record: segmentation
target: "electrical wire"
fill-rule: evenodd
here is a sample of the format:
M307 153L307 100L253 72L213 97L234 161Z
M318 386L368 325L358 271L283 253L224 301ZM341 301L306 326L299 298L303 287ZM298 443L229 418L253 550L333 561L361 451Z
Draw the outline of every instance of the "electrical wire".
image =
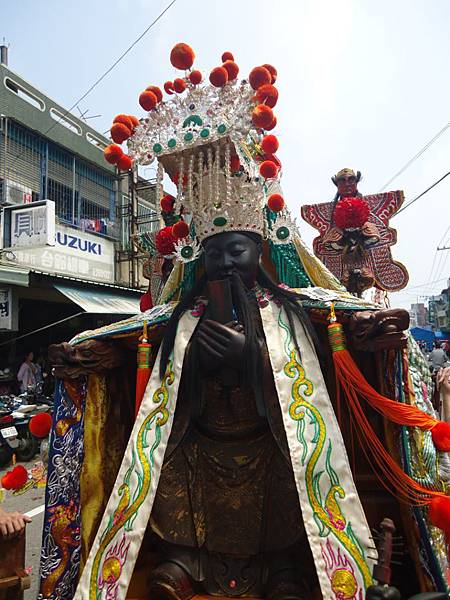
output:
M434 255L433 260L432 266L430 272L428 285L432 285L431 281L434 276L435 276L434 271L434 269L438 252L437 248L439 247L446 237L450 229L450 226L448 226L445 232L437 245Z
M46 135L59 123L83 100L89 95L122 60L153 27L175 3L178 0L172 0L165 8L134 41L104 73L100 76L97 79L79 99L68 109L62 114L59 120L54 122L42 135ZM11 167L12 168L20 157L25 153L23 152L15 155L15 160Z
M424 147L403 166L390 180L385 183L383 187L379 190L378 194L379 193L385 190L388 185L389 185L400 175L428 149L450 126L450 122L449 122L424 146Z
M428 192L441 182L448 176L450 175L450 171L443 176L415 198L408 202L397 211L393 217L397 216L399 214L422 197Z

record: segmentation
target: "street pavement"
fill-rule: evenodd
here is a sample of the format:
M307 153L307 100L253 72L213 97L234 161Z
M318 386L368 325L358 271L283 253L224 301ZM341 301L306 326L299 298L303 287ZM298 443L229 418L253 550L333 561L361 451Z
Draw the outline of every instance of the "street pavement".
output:
M28 513L32 512L32 523L27 525L26 534L26 553L25 568L31 567L31 588L24 593L24 600L36 600L38 593L39 569L39 563L41 540L44 512L45 488L32 489L19 496L14 496L9 492L5 492L6 496L5 500L1 505L4 510L11 511L18 511L24 513ZM19 463L29 470L40 459L38 454L32 461L25 463ZM7 468L0 468L0 478L6 472Z

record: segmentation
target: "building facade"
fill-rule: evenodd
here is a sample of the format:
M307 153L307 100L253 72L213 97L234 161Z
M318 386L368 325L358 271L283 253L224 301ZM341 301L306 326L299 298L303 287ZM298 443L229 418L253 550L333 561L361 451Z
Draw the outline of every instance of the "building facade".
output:
M142 264L145 258L137 253L130 241L134 233L156 227L157 221L154 209L154 185L134 175L121 175L103 159L103 150L111 141L69 112L11 70L4 64L0 64L0 196L1 218L0 267L0 369L15 354L70 338L76 332L120 319L139 311L139 300L148 283L142 278Z

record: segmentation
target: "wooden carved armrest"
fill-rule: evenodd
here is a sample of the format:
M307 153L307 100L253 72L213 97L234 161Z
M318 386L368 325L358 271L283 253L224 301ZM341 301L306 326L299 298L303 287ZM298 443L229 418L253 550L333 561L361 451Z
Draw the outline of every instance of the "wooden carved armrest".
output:
M71 345L67 343L56 344L49 347L48 355L50 363L53 368L53 373L56 377L66 379L75 379L83 375L94 374L101 374L116 368L125 363L125 352L116 344L105 341L92 339L84 341L76 345Z

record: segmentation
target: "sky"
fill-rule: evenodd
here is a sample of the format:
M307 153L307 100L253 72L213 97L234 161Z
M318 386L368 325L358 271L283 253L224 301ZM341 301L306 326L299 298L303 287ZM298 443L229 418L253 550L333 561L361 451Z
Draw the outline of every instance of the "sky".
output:
M450 51L450 2L446 0L258 0L177 0L161 19L90 94L78 106L89 115L102 115L88 121L100 132L107 132L116 113L144 115L138 103L138 94L150 84L159 85L179 75L169 62L170 49L180 40L191 45L196 54L195 67L206 73L220 64L223 51L232 51L244 79L253 67L268 62L278 69L279 100L275 110L283 173L282 184L285 198L307 244L311 246L315 231L300 218L300 205L328 201L336 193L330 177L345 166L362 171L363 177L358 189L364 194L377 193L392 176L450 121L450 81L448 64ZM80 0L70 3L53 0L0 0L0 35L9 45L9 67L66 108L71 107L168 5L170 0ZM450 176L390 222L398 234L398 244L392 248L393 257L407 266L411 278L406 289L391 296L391 305L408 308L410 304L442 290L450 274L449 250L436 252L437 245L450 246ZM414 198L450 170L450 127L433 145L387 188L404 190L407 201Z

